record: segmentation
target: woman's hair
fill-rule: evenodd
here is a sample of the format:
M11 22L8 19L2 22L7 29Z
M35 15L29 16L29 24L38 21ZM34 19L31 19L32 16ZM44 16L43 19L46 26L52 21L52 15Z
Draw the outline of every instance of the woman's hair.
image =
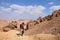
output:
M24 24L24 22L21 23Z

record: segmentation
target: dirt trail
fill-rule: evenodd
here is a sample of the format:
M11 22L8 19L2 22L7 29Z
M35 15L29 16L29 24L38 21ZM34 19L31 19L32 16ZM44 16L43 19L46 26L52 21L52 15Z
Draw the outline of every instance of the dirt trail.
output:
M14 30L12 30L8 32L0 32L0 40L57 40L58 39L57 36L49 34L42 34L30 35L31 36L25 35L21 37L17 36L16 33L18 31Z

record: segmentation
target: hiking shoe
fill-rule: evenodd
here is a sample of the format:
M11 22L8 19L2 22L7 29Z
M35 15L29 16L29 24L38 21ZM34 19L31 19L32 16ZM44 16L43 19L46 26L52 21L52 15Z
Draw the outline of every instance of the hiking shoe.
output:
M22 37L21 35L20 37Z

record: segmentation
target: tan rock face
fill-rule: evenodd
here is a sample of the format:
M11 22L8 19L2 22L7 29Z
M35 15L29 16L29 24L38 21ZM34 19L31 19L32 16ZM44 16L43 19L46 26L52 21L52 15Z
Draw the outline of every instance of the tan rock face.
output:
M40 17L36 20L39 20L40 23L44 21L43 18Z
M43 18L45 20L43 21L48 21L52 19L51 17L53 16L49 15Z
M53 15L51 16L56 17L60 16L60 9L55 11L51 14Z
M26 33L24 33L29 35L34 34L44 33L51 34L60 35L60 17L59 13L60 15L60 10L58 10L56 14L56 11L53 15L49 15L43 18L38 18L39 19L32 22L33 23L28 23L32 25L28 27L30 28ZM36 22L37 22L38 20L38 24L36 23L35 26L33 26L35 22ZM40 19L41 19L41 21L43 19L44 20L41 22L39 22ZM57 17L55 16L58 15ZM54 18L53 16L54 14Z

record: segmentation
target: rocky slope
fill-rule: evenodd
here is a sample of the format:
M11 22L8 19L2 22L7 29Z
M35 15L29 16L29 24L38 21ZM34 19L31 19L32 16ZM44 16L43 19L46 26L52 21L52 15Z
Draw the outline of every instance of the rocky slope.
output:
M54 11L52 15L49 15L43 18L41 18L41 17L36 20L32 22L30 22L29 26L30 24L29 29L30 30L28 30L24 33L29 35L34 34L40 34L38 33L49 34L60 35L60 10L56 10L58 11ZM31 26L32 25L34 26Z

